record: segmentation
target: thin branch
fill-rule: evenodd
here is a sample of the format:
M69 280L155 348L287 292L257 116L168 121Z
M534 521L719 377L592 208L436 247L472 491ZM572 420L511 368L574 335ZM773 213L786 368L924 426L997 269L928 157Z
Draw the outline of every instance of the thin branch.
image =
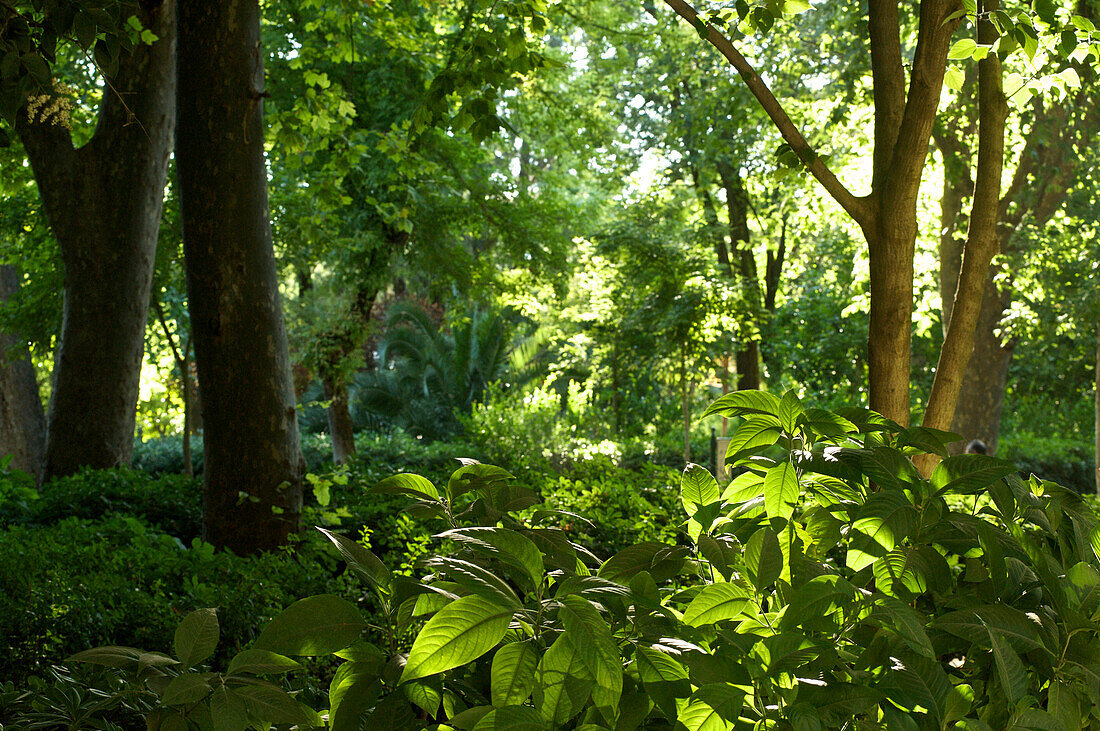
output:
M738 72L755 98L771 119L783 138L803 161L811 174L837 202L857 223L866 228L871 222L871 210L865 198L857 198L841 183L813 149L760 76L729 39L712 25L704 21L693 7L683 0L664 0L675 12L695 27L705 26L706 30L706 40L720 52Z

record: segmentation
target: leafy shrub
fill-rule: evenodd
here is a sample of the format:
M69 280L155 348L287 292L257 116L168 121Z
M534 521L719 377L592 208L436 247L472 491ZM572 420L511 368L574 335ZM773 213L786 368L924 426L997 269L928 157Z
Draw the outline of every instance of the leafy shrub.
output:
M176 538L153 530L135 518L114 516L96 520L69 518L47 527L17 526L0 533L0 635L4 646L0 651L0 677L17 680L39 673L69 654L94 645L124 643L164 647L183 611L204 606L223 607L223 630L233 648L250 642L259 623L293 598L341 585L333 579L334 562L306 546L297 555L277 554L245 558L213 551L211 546L196 541L189 549Z
M540 729L731 728L1093 729L1100 718L1100 530L1078 496L1048 481L1020 479L1010 463L979 455L948 456L926 479L909 459L926 450L946 457L945 433L919 427L905 429L867 410L806 410L795 396L741 391L718 400L712 411L745 419L734 434L730 460L745 471L725 486L696 464L683 471L679 498L687 514L688 544L638 543L602 562L544 521L569 517L532 508L537 498L498 468L469 462L442 486L408 473L386 479L375 490L411 496L419 513L441 521L444 552L424 562L430 573L422 582L395 574L358 542L327 532L349 569L376 594L386 624L380 645L363 640L366 624L352 604L328 595L299 600L274 619L255 644L274 671L294 666L288 656L336 654L342 660L328 692L331 729ZM257 704L253 681L191 667L213 651L193 652L195 627L213 615L208 611L186 617L177 635L175 660L141 662L140 651L109 647L82 653L74 659L123 667L137 688L156 697L150 729L214 719L234 728L266 721L319 725L319 719L274 684L264 684L271 703ZM407 657L399 639L419 626Z
M135 440L131 464L133 468L153 475L174 474L182 474L184 470L183 458L182 437L178 435L148 439L144 441ZM201 436L193 435L191 439L192 461L193 470L196 475L201 474L203 469L203 441Z
M1000 457L1016 464L1020 472L1025 476L1036 475L1043 479L1052 481L1074 490L1080 494L1091 494L1096 492L1095 470L1095 453L1093 445L1074 440L1051 437L1042 437L1030 434L1018 434L1002 437L999 445Z
M48 525L69 517L94 520L113 515L133 516L153 529L166 533L188 543L201 534L201 489L198 481L178 475L167 475L156 478L130 469L96 470L87 469L69 477L59 478L44 485L39 489L36 499L28 503L22 522L37 525Z

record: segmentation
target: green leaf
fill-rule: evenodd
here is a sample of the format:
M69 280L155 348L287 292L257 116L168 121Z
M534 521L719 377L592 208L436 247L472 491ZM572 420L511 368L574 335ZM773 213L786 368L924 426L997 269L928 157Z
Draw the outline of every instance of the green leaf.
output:
M317 529L333 543L350 568L382 597L388 597L392 590L392 574L382 561L366 548L357 542L317 526Z
M331 595L319 595L299 600L285 609L270 622L262 631L254 646L255 649L267 650L282 655L300 655L313 656L326 655L349 646L357 639L366 625L355 605L344 599Z
M753 534L745 545L744 560L750 581L757 590L762 590L771 585L782 574L783 564L783 554L779 543L777 534L769 527L762 527Z
M279 674L300 668L300 664L292 659L270 651L258 649L248 649L240 652L231 659L227 673L232 674Z
M219 628L216 610L211 608L194 610L186 616L177 628L174 637L174 651L183 668L190 668L213 655L219 639Z
M212 690L209 680L210 674L205 674L186 673L172 678L161 697L161 701L165 706L183 705L198 702L207 696Z
M720 500L721 494L718 484L708 470L700 465L689 463L684 470L681 480L681 488L680 495L682 504L689 515L694 515L699 507L706 507Z
M947 87L957 92L961 90L965 80L965 75L962 70L953 65L947 67L945 71L944 82Z
M448 482L447 489L448 498L452 501L465 494L474 490L489 489L501 483L515 478L512 474L499 467L474 462L462 466L452 474Z
M1012 704L1019 702L1027 692L1028 682L1027 674L1019 657L1008 642L997 633L991 630L989 634L998 677L1005 695Z
M439 537L452 539L464 545L486 553L524 572L531 582L533 587L537 587L543 582L544 568L541 553L533 541L515 531L497 527L472 527L452 530L442 533Z
M859 517L852 525L852 530L860 535L852 540L848 548L847 561L849 568L858 571L895 548L916 528L919 522L919 513L901 492L880 491L873 494L859 511Z
M436 571L447 579L461 585L472 593L478 594L494 601L505 603L518 610L522 605L518 597L510 585L495 573L474 563L446 556L434 556L425 563L426 568Z
M742 503L750 501L762 495L764 491L764 477L750 470L739 475L731 481L721 496L721 500L730 503Z
M473 594L452 602L435 614L423 627L415 639L400 681L405 682L445 671L471 662L490 650L504 637L513 613L512 608Z
M765 508L769 518L781 517L789 521L799 497L799 487L796 468L789 462L784 462L769 469L765 475L764 484Z
M243 700L252 715L259 720L274 723L298 724L307 727L321 727L325 725L318 714L313 710L298 702L288 693L274 685L257 683L244 685L234 688L234 693Z
M348 662L339 666L330 684L329 691L329 720L332 731L359 731L362 725L362 720L371 707L375 706L382 689L380 677L380 668L372 664L353 662Z
M530 642L514 642L502 646L495 654L491 668L491 696L493 705L498 707L522 705L532 693L535 683L538 658L534 645Z
M544 722L536 709L530 707L515 705L491 710L480 719L475 725L471 727L471 731L548 731L551 727Z
M745 451L775 444L782 432L775 417L751 416L744 421L731 436L726 455L727 462Z
M404 473L389 477L376 484L372 491L377 493L392 494L407 494L417 498L431 500L439 500L440 496L435 486L427 479L419 475Z
M655 541L648 541L629 546L622 550L602 565L598 572L599 577L625 585L629 584L631 578L643 570L649 572L656 581L664 581L677 573L684 563L687 553L683 547L673 548Z
M590 601L578 595L567 595L562 598L560 617L565 630L594 683L592 694L593 705L608 718L616 716L623 685L623 670L621 654L611 632L611 628Z
M706 585L695 597L685 610L682 622L694 627L703 626L738 617L749 601L749 593L740 587L726 582Z
M963 38L953 44L948 53L948 60L959 60L969 58L973 55L977 47L976 41L969 38Z
M177 660L162 654L142 651L134 648L118 646L105 646L79 652L67 658L67 661L81 662L123 669L138 667L154 667L179 664Z
M593 680L580 654L567 633L563 633L554 642L539 662L534 690L534 703L543 719L554 724L564 724L580 712L591 696Z
M778 418L780 401L777 397L767 392L756 390L744 390L723 395L708 407L702 418L715 414L730 417L742 416L749 414L763 414Z
M237 695L230 689L223 685L214 689L210 699L210 710L213 723L214 731L244 731L247 725L247 708L243 699Z
M682 725L688 731L728 731L732 729L744 705L745 692L725 683L714 683L700 687L691 697L677 716L678 728Z
M778 415L780 425L787 434L793 435L797 429L800 418L804 411L802 404L796 393L792 390L785 393L779 404Z
M944 459L934 470L931 477L931 482L936 491L935 495L952 494L973 494L986 490L989 486L1007 476L1016 472L1016 467L1008 462L984 455L972 454L964 454Z

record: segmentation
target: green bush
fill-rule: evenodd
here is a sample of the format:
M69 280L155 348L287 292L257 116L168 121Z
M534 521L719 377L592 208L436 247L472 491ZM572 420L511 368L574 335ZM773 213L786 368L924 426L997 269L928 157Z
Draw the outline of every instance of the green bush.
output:
M96 520L69 518L50 526L16 526L0 533L0 639L0 678L19 680L40 672L78 650L101 644L126 644L165 646L184 611L212 605L223 608L223 626L231 648L243 646L252 639L260 622L296 597L318 592L342 584L333 578L334 561L314 550L247 558L214 552L211 546L197 542L187 547L176 537L156 531L133 517L114 516Z
M420 581L394 573L358 542L327 532L350 571L376 596L383 621L379 638L352 603L327 594L296 601L264 628L250 652L217 672L218 615L203 609L184 618L175 636L173 659L123 647L80 652L73 660L118 667L131 687L153 705L148 728L261 726L266 722L321 726L320 705L305 705L284 686L251 677L296 669L292 656L340 658L328 695L329 728L502 730L607 729L1088 729L1100 721L1100 528L1080 497L1048 481L1020 479L1011 463L979 455L946 456L946 433L918 427L905 429L867 410L824 411L806 408L793 396L741 391L721 398L711 410L744 420L734 434L729 460L744 471L722 486L704 468L689 464L679 483L688 539L680 545L649 541L627 547L602 562L549 523L571 517L535 506L538 498L500 468L468 462L440 486L414 474L395 475L376 486L376 493L410 496L419 515L439 521L441 552L423 563L428 574ZM945 457L926 479L909 459L926 451ZM416 634L407 655L400 639L410 631Z
M1094 445L1074 440L1023 433L1003 436L999 444L999 456L1016 464L1020 472L1026 477L1033 474L1043 479L1058 483L1081 494L1092 494L1096 492Z
M175 537L186 543L201 535L201 487L198 481L178 475L169 475L153 478L144 473L129 469L89 470L54 480L40 487L36 499L28 503L23 519L17 522L38 525L49 525L69 517L91 520L117 515L132 516L153 529Z

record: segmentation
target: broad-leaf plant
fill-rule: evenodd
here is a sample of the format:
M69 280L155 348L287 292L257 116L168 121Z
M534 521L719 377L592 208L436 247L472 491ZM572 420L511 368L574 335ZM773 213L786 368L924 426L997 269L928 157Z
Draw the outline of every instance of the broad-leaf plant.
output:
M396 574L356 541L320 528L376 599L385 627L370 627L354 603L332 596L308 597L288 607L220 674L203 666L218 640L215 611L202 609L183 620L173 657L123 648L89 650L72 659L120 667L159 701L147 724L152 729L332 728L490 731L676 729L1092 729L1100 715L1100 537L1093 515L1078 496L1048 481L1022 479L1007 462L980 455L947 456L952 434L919 427L905 428L865 409L805 409L796 396L745 391L724 395L706 412L739 420L726 456L735 477L717 479L700 465L687 465L679 488L686 516L681 544L641 543L600 561L571 539L569 525L585 518L537 508L537 496L499 468L469 461L441 489L419 475L401 474L382 481L375 491L409 495L412 511L441 521L440 552L426 561L421 579ZM341 661L329 688L327 708L311 709L270 679L298 666L293 656L333 655ZM914 466L911 457L929 452L943 459L926 479Z

